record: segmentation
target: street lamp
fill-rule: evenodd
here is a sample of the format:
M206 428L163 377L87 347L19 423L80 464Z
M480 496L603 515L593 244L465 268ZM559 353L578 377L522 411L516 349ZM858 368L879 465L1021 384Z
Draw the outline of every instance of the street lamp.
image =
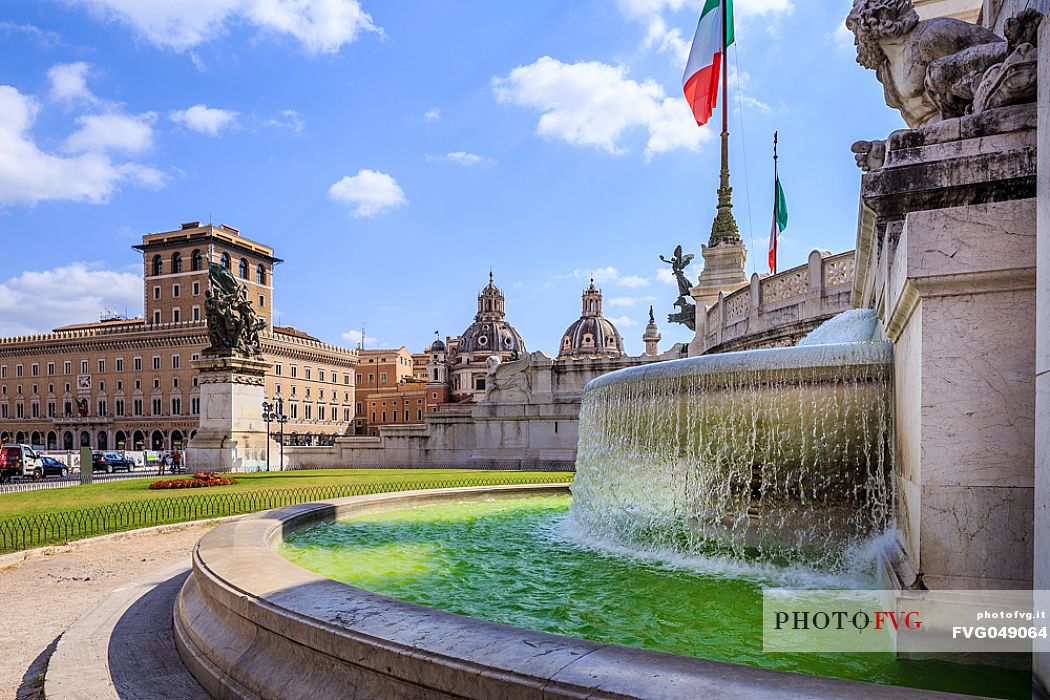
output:
M266 459L267 471L270 471L270 438L271 440L270 424L274 417L273 411L274 406L265 400L262 404L262 418L266 424L267 439L266 442Z
M279 425L280 443L280 471L283 471L284 462L283 460L284 436L284 426L288 419L284 412L284 404L283 399L279 393L275 398L276 401L275 414L273 418Z

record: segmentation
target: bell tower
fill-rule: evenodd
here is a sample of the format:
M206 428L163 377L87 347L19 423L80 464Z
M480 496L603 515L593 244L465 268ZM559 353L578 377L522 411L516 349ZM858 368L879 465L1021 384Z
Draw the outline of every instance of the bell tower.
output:
M602 317L602 294L601 290L595 287L593 277L592 277L588 288L582 293L582 318Z

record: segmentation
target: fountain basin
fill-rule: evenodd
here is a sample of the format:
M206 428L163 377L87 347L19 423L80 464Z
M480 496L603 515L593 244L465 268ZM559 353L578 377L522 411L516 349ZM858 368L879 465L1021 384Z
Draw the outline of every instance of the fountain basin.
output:
M780 563L805 563L840 569L851 546L884 531L892 520L891 416L892 348L888 342L846 342L729 353L658 363L609 373L589 382L583 396L573 515L593 532L638 546L672 547L692 553L719 553Z
M180 594L174 612L175 639L183 661L206 690L217 698L252 698L350 697L389 700L416 698L543 698L729 698L952 697L944 694L781 672L569 638L465 617L391 599L311 573L283 559L274 549L287 535L311 525L354 514L470 499L517 498L528 494L565 492L565 487L543 485L440 490L374 495L282 508L221 526L202 538L193 552L193 572Z

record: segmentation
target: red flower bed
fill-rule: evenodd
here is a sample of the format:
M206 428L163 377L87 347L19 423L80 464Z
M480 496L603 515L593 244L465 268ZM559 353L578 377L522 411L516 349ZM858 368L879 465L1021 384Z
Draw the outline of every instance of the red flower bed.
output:
M231 485L236 483L235 479L230 477L220 477L213 473L205 472L195 472L190 479L178 479L162 480L151 483L148 488L152 490L159 489L171 489L198 488L218 486Z

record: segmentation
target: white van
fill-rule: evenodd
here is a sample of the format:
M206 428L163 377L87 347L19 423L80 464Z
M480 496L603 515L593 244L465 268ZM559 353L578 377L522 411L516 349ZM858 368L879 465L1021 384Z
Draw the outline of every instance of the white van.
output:
M27 445L21 444L0 446L0 483L7 483L15 476L22 476L31 477L37 480L44 478L44 463L40 455Z

